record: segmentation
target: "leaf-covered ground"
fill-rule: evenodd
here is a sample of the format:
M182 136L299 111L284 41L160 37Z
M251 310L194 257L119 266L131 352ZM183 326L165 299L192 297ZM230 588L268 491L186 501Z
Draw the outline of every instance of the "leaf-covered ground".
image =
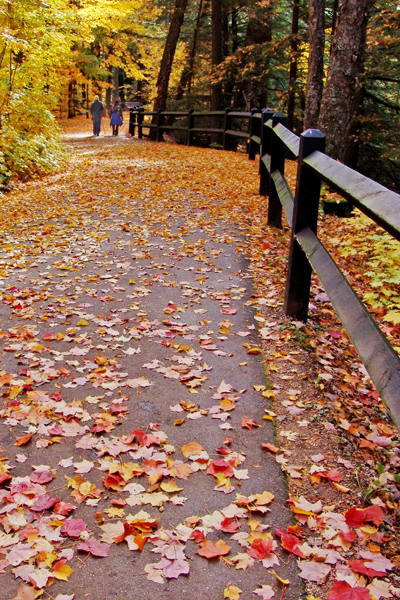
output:
M0 272L2 287L0 315L1 363L0 563L6 599L29 600L37 597L67 600L149 597L162 600L185 598L188 592L201 599L366 599L399 597L399 437L317 280L313 281L313 302L308 325L286 320L282 308L289 232L266 228L264 200L257 195L257 165L239 154L112 137L90 138L90 123L80 118L64 125L70 159L63 173L18 185L2 200ZM320 231L334 250L360 220L342 220L322 218ZM396 312L395 284L392 280L389 311ZM287 475L288 492L280 470ZM396 322L388 333L396 336ZM288 166L293 180L295 164Z

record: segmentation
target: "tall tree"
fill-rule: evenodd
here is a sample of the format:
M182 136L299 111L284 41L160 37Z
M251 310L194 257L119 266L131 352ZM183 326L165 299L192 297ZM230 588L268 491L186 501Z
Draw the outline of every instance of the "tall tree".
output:
M296 88L297 72L298 45L299 43L298 33L299 25L299 18L300 0L293 0L292 15L291 44L290 42L290 57L289 80L288 100L287 113L287 125L290 130L293 130L294 118L294 112Z
M188 0L175 0L175 4L165 45L157 81L157 94L154 101L153 110L165 109L167 97L169 81L174 57L184 17L188 2Z
M214 73L215 68L222 63L223 57L222 19L222 8L221 4L222 0L211 0L212 18L212 78L215 74ZM222 83L219 81L212 81L211 88L211 111L220 111L222 108ZM213 118L212 123L213 128L218 128L219 123L218 118ZM219 140L218 134L212 134L212 142L216 144Z
M369 16L375 0L342 0L338 7L336 27L333 40L326 84L323 97L319 122L319 127L327 136L327 153L349 165L353 162L353 150L356 139L354 128L358 111L361 103L363 91L361 81L366 44L366 29Z
M198 11L196 21L189 52L188 60L188 64L183 68L178 86L175 93L175 100L182 100L185 91L187 87L187 108L190 108L191 97L190 99L192 82L194 71L194 67L196 52L197 40L201 21L204 11L204 0L199 0Z
M325 25L325 0L309 0L309 51L308 70L306 90L306 103L304 119L304 129L313 128L317 128L323 89L323 66L325 37L324 33Z

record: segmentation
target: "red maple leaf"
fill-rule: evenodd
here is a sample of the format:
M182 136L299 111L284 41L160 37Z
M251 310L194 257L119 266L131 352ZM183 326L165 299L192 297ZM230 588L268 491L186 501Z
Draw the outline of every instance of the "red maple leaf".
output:
M193 531L190 537L191 540L192 538L195 542L201 544L199 543L205 542L206 539L204 533L201 531L197 529Z
M352 588L347 582L341 581L336 581L334 586L329 592L327 600L372 600L368 588L356 587Z
M349 562L349 566L353 572L357 573L364 574L370 577L381 577L385 576L385 572L376 571L376 570L367 567L362 560L355 560Z
M264 540L257 538L252 541L251 545L251 549L247 549L248 555L257 560L262 560L269 555L273 548L273 542L272 538L268 538Z
M345 514L346 524L350 527L355 528L359 528L368 521L372 522L378 526L382 523L384 515L382 509L378 506L371 506L365 509L354 507L348 510Z
M282 528L277 528L275 531L275 535L277 535L281 540L282 547L289 552L293 553L301 558L306 558L299 548L301 541L295 536L288 533Z
M342 480L342 476L338 470L336 469L332 469L334 470L320 472L319 474L321 478L324 478L334 482L339 482Z
M225 518L221 523L221 529L223 532L232 533L236 533L237 529L241 526L237 519L233 518Z
M65 521L63 526L61 528L61 533L66 535L71 538L78 539L83 531L91 531L87 527L83 519L74 519L72 518Z
M134 441L137 436L140 444L142 446L148 447L153 444L160 445L160 441L159 438L153 435L144 433L141 429L137 428L129 434L126 438L121 441L126 444L130 444Z
M233 476L234 472L234 471L230 464L224 460L222 459L216 459L216 460L212 462L209 466L207 470L207 474L211 474L214 475L217 473L222 473L226 476L229 477Z

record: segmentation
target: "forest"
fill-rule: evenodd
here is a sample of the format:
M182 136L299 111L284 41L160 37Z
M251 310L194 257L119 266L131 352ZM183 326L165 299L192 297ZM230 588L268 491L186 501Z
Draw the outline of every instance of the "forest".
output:
M269 108L287 113L289 128L298 133L309 127L318 128L327 134L327 153L395 190L400 190L399 117L400 104L399 37L400 8L396 0L163 0L1 0L0 93L0 176L4 184L12 177L25 177L48 173L62 161L63 152L59 142L56 118L67 93L69 116L87 108L93 94L98 92L107 104L117 95L122 100L139 100L148 108L219 110L231 106L236 109Z

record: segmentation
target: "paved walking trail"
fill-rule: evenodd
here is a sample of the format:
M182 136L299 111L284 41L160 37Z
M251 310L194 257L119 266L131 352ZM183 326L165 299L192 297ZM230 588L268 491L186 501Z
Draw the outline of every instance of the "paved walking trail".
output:
M235 204L235 195L255 197L258 167L239 155L231 155L232 171L228 172L226 153L108 136L94 139L78 128L67 137L71 159L62 173L15 187L15 212L3 240L3 302L0 306L1 353L0 376L7 392L0 427L0 445L12 468L12 497L1 491L3 525L14 553L2 576L1 598L12 600L23 580L42 586L56 572L54 585L43 588L43 598L110 600L177 600L189 597L201 600L222 600L225 594L245 600L264 597L287 600L305 599L294 556L282 551L265 553L266 559L252 561L244 548L255 538L278 547L274 530L291 524L284 479L274 457L262 451L262 442L274 442L273 424L263 418L269 403L254 386L266 385L254 309L251 305L252 281L244 250L246 242L246 217ZM203 536L215 543L220 539L231 548L228 555L220 542L221 558L207 558L196 553L205 543ZM100 558L76 549L88 538L110 543L99 547ZM264 588L264 596L252 593L263 585L273 587L273 596ZM135 550L149 531L154 532L141 551ZM291 581L286 588L275 575ZM214 474L205 473L210 460ZM76 506L70 513L64 502ZM195 529L197 540L188 539Z

